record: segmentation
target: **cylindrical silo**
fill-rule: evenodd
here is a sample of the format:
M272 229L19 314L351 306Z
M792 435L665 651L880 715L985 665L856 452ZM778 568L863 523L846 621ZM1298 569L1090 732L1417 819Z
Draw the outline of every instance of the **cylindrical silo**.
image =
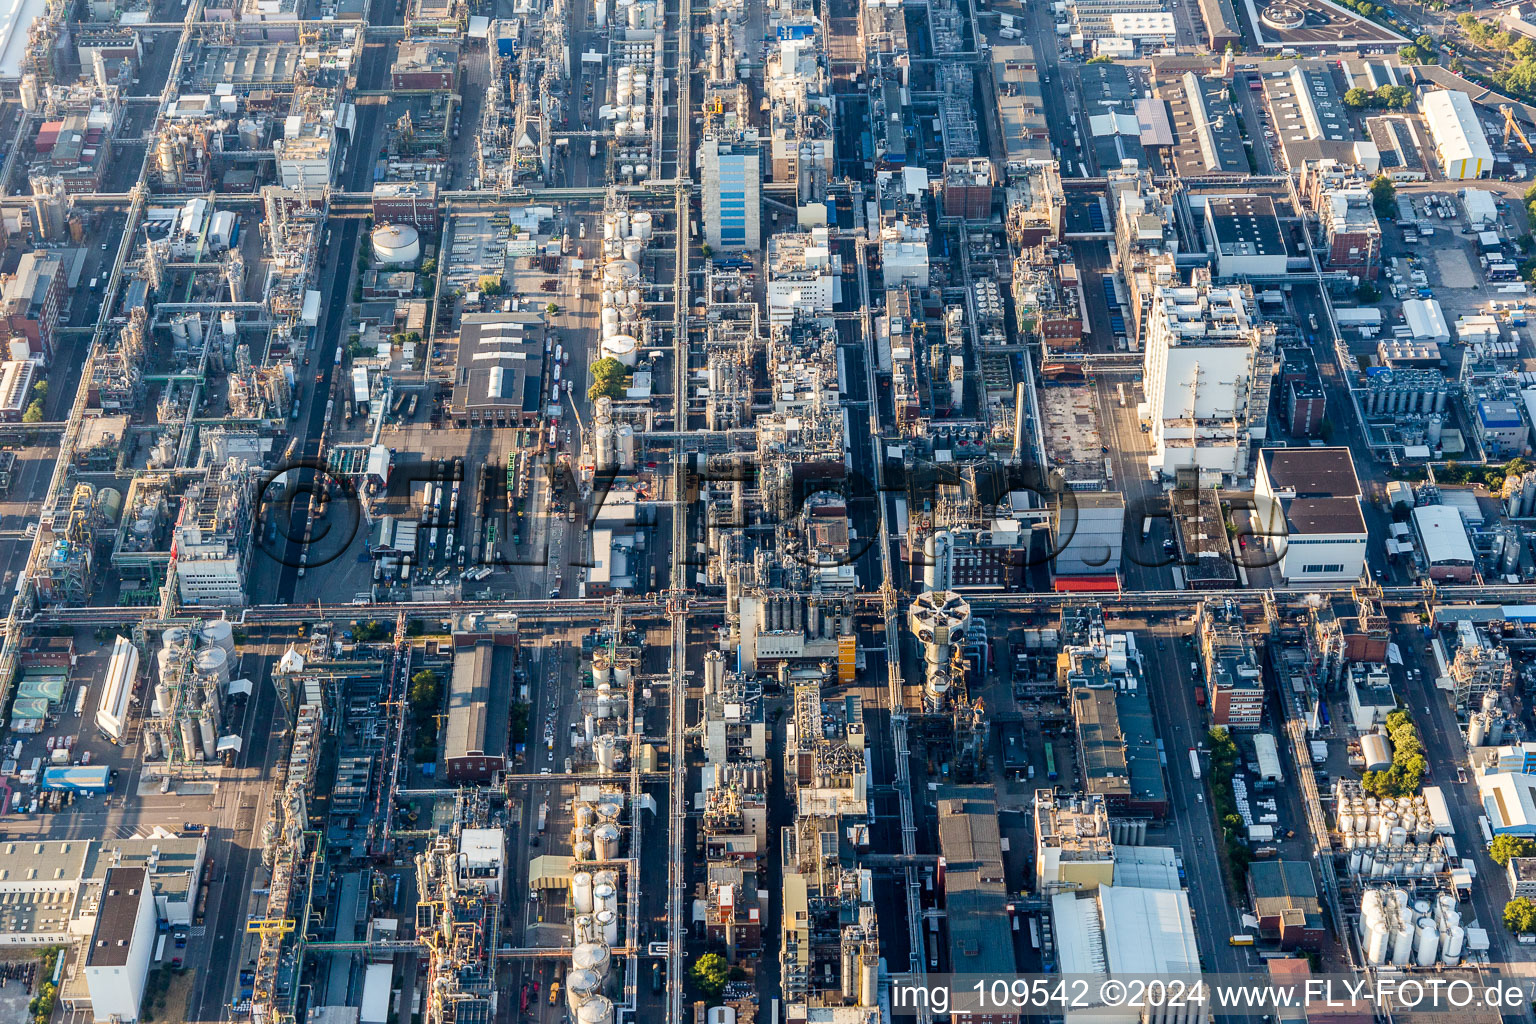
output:
M602 981L592 970L572 969L567 972L566 981L567 1006L573 1012L590 999L599 994Z
M590 970L603 980L609 975L611 950L607 945L600 943L582 943L573 948L572 963L575 968Z
M205 647L197 652L195 659L195 669L199 675L216 679L221 685L229 682L229 657L221 647Z
M1446 966L1454 966L1459 962L1465 937L1465 930L1459 926L1449 928L1443 944L1442 959Z
M611 861L617 859L620 855L621 834L617 825L610 822L597 826L592 835L598 861Z
M614 885L607 883L595 884L593 889L594 907L599 911L605 909L617 911L618 907L618 898L617 889Z
M576 913L583 914L592 913L594 908L594 887L592 875L588 872L576 872L572 877L571 892L573 908Z
M1425 917L1419 921L1416 954L1415 960L1419 967L1431 967L1436 963L1439 946L1439 934L1431 918Z
M206 623L200 632L200 637L203 644L220 648L233 660L236 654L236 647L234 642L232 625L228 620L220 619Z
M614 1011L612 1002L606 997L601 995L595 995L580 1006L575 1015L575 1024L614 1024ZM606 971L598 973L606 975Z
M217 748L215 724L211 716L205 713L199 718L199 728L205 759L212 760L217 756Z
M598 938L611 947L617 946L619 939L619 918L616 911L608 910L597 911L594 917Z

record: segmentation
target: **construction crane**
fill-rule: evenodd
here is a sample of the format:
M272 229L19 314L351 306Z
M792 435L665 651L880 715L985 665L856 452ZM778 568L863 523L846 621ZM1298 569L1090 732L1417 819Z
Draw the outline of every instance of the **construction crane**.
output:
M1516 135L1527 153L1536 155L1536 152L1515 119L1512 106L1507 105L1500 105L1498 109L1504 118L1505 123L1503 137L1503 144L1507 149L1511 132Z

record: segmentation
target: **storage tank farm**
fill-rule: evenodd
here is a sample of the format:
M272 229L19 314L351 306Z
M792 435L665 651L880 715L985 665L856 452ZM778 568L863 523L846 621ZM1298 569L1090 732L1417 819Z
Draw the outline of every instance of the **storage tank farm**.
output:
M602 236L594 269L600 302L598 359L613 358L631 372L639 366L642 348L649 344L651 329L644 296L651 284L645 272L646 254L654 235L654 218L648 211L631 211L622 195L610 198L602 216ZM596 401L582 465L598 472L628 472L634 470L639 449L635 425L630 418L644 413L606 396ZM637 90L633 72L623 80L629 90Z
M180 763L212 762L220 758L222 750L231 754L236 745L233 736L221 741L223 711L232 688L248 689L250 681L232 678L238 664L232 624L220 618L194 626L174 626L163 631L154 659L155 666L150 705L143 726L144 755L147 760Z

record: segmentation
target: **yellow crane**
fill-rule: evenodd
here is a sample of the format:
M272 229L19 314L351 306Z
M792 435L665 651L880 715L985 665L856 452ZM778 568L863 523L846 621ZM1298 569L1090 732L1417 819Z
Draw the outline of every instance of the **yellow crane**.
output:
M1512 106L1507 105L1500 105L1498 109L1504 117L1505 123L1503 138L1503 144L1507 148L1511 131L1516 135L1527 153L1536 155L1536 152L1515 119Z

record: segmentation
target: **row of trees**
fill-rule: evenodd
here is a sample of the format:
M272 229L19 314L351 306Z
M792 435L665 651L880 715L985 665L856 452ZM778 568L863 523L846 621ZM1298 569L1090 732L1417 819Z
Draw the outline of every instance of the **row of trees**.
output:
M1398 110L1406 109L1411 103L1413 98L1412 90L1408 86L1394 85L1382 85L1373 91L1358 87L1348 89L1344 96L1344 101L1347 106L1356 109L1372 108Z
M1393 746L1392 766L1385 771L1366 771L1362 779L1362 788L1375 797L1399 797L1417 794L1427 773L1427 763L1421 742L1408 711L1401 709L1388 715L1386 724L1388 736Z
M1496 89L1523 100L1536 100L1536 41L1523 36L1499 30L1495 25L1480 20L1472 12L1463 12L1456 20L1472 44L1488 52L1498 65L1489 78L1487 83Z
M1241 883L1245 877L1250 858L1244 822L1237 809L1232 781L1239 762L1239 752L1227 728L1218 726L1210 730L1208 736L1211 752L1211 781L1212 801L1227 858L1233 869L1235 882Z

